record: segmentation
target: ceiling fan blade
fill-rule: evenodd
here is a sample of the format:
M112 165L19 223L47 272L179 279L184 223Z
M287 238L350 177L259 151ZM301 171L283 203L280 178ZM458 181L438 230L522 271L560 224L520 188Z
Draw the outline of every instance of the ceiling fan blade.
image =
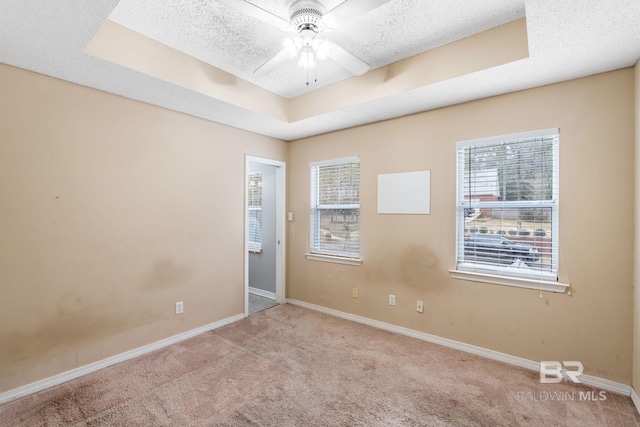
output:
M391 0L346 0L322 16L322 21L331 28L336 28L352 19L365 14L389 2Z
M285 48L278 53L257 69L254 72L254 74L263 75L267 74L290 58L289 50Z
M328 57L341 66L355 75L362 75L369 71L370 67L371 66L336 44L333 44L328 54Z
M216 0L220 3L234 9L239 12L279 28L283 28L289 26L289 20L286 20L256 5L245 0Z

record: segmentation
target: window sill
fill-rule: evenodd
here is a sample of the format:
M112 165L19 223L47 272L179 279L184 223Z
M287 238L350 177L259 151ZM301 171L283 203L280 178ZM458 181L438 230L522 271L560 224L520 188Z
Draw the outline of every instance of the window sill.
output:
M317 254L310 253L306 253L305 255L307 259L316 261L320 261L340 264L347 265L358 266L358 267L362 265L363 261L362 259L349 258L336 256Z
M451 278L456 279L480 282L508 286L545 291L564 293L569 286L568 284L558 282L502 276L481 273L458 270L449 270Z

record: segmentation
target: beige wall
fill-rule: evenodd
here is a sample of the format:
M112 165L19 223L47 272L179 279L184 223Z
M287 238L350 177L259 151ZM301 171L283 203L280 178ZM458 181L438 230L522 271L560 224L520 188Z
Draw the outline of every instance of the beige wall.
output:
M623 70L460 105L293 142L289 148L289 208L297 218L289 226L287 296L292 298L534 360L582 360L586 373L630 385L632 372L632 300L634 221L634 77L632 68ZM455 266L455 141L547 128L560 127L560 247L562 258L560 280L572 284L571 296L499 286L450 279L447 270ZM309 220L309 162L355 155L361 156L361 253L364 263L360 268L307 260ZM377 174L418 170L431 170L431 214L427 216L376 215ZM414 312L417 299L425 301L425 314ZM387 306L388 294L396 294L397 306ZM359 299L351 299L351 287L359 288Z
M632 384L637 393L640 391L640 60L634 68L635 86L635 171L635 183L636 187L635 200L635 258L634 293L633 297L634 305L633 338L633 380Z
M248 154L287 161L286 143L0 64L0 266L0 393L227 317L243 313L244 155ZM173 315L175 301L184 301L185 315Z
M287 297L305 301L534 360L582 360L587 373L628 384L632 381L632 322L634 167L634 111L634 71L628 69L507 95L297 141L289 144L10 67L0 64L0 287L0 392L1 392L243 312L243 187L245 154L288 161L289 208L295 215L289 226ZM572 283L573 296L539 292L449 279L447 269L454 267L455 197L455 141L558 126L561 130L561 280ZM307 260L308 236L309 162L360 154L362 163L362 268ZM432 187L431 216L382 216L375 214L377 174L431 169ZM174 316L174 302L185 301L185 315ZM413 311L417 298L426 301L423 315ZM398 296L395 308L386 304L390 292ZM351 299L351 287L359 287L359 299ZM635 368L634 385L640 384L639 370ZM603 231L592 225L604 221Z

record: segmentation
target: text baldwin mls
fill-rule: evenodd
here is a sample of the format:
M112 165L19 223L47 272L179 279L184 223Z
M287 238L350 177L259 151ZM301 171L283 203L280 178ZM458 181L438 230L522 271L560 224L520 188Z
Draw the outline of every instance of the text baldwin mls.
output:
M573 391L555 391L551 392L547 391L518 391L516 395L517 401L599 401L606 401L607 396L605 391L581 391L577 392Z

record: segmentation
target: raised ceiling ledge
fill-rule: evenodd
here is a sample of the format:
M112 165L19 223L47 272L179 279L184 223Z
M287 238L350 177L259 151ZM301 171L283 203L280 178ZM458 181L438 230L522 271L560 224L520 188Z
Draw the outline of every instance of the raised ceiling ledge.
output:
M300 96L288 99L282 97L115 23L107 19L85 49L86 53L199 93L281 121L291 123L415 89L475 72L527 58L529 54L526 22L524 18L371 71L364 75L351 78Z
M526 18L518 20L477 34L371 71L364 75L348 79L323 88L291 99L291 122L297 121L415 89L519 60L529 58Z
M105 20L102 26L84 49L85 53L131 69L196 92L282 121L287 122L288 100L284 98L179 51L169 47L109 20Z

